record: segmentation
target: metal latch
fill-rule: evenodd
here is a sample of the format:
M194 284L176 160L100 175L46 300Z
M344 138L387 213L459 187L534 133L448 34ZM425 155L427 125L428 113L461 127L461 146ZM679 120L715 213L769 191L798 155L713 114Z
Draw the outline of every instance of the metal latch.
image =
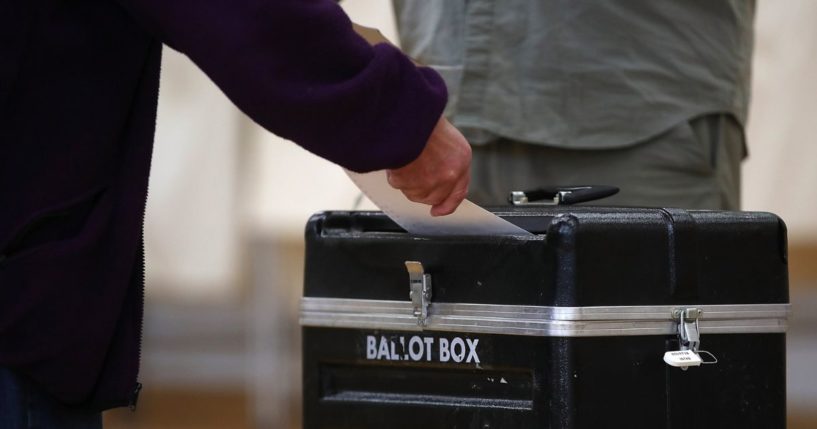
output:
M703 310L696 308L673 309L673 317L677 322L677 328L679 341L681 350L690 350L697 353L700 345L700 333L698 320L702 316Z
M698 366L702 364L712 364L717 363L717 358L711 353L700 349L701 340L700 335L699 320L702 316L703 312L700 308L680 308L672 310L672 318L677 322L677 333L680 349L676 351L669 351L664 354L664 361L669 365L686 370L691 366ZM701 353L709 356L713 359L705 362L701 357Z
M412 302L414 316L417 318L417 322L419 326L425 326L428 315L428 309L432 296L432 291L431 278L430 274L425 273L421 262L413 261L405 261L406 268L409 274L410 292L410 298Z

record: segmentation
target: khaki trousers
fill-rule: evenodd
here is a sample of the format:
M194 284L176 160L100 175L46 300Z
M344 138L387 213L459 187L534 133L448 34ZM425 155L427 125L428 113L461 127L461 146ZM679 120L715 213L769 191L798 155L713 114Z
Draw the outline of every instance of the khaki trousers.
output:
M603 205L738 210L740 206L740 164L746 153L742 127L731 115L715 114L698 117L682 123L655 137L628 147L596 150L576 150L550 147L502 139L483 145L473 145L472 179L468 198L480 205L507 205L509 191L534 189L541 186L598 185L613 185L621 189L618 195L584 204Z

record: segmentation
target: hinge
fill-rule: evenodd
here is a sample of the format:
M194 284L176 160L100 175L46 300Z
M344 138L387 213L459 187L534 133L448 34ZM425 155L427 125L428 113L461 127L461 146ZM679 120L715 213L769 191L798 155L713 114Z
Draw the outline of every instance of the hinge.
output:
M573 186L551 187L540 188L526 191L513 191L508 195L508 200L512 205L517 206L525 205L530 206L547 206L567 204L566 205L596 200L617 194L619 190L617 187L600 185L591 185L587 186Z
M697 353L700 345L700 333L698 320L703 314L702 310L698 308L681 308L673 310L673 317L677 323L677 331L681 350L691 350Z

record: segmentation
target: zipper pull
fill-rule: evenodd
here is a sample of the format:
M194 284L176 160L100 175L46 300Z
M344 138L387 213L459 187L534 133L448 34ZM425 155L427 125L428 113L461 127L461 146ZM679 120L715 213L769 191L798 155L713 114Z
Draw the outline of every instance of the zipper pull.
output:
M129 408L131 411L135 411L141 390L142 390L142 384L137 382L135 387L131 395L129 403Z

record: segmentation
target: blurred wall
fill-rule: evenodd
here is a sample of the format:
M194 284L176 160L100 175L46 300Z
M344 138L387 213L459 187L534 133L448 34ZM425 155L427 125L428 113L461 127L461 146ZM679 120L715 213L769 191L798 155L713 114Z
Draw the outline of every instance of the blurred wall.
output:
M184 56L166 47L163 52L163 60L155 142L150 181L145 230L147 281L150 296L154 298L202 301L215 301L234 298L238 276L239 228L238 160L240 128L244 122L240 114L215 85Z
M817 27L817 0L790 0L783 2L757 1L755 52L753 66L752 102L749 117L748 134L749 156L743 167L743 209L772 211L780 215L788 224L790 239L793 243L817 241L817 133L813 128L817 119Z

